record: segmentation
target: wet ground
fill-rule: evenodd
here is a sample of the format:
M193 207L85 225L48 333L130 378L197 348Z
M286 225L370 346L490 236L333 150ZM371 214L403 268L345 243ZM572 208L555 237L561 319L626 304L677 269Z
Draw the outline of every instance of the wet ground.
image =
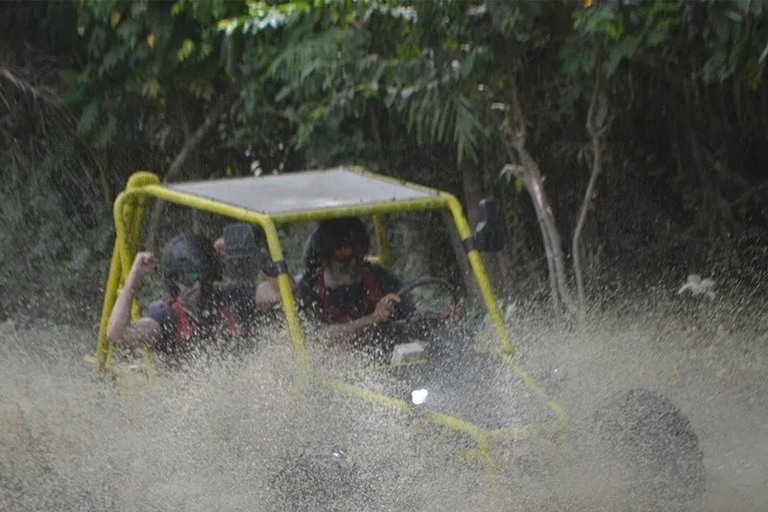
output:
M37 326L31 329L5 324L0 329L0 421L0 510L272 510L290 506L276 500L269 480L280 453L313 451L312 442L296 441L316 434L332 448L355 446L350 459L376 465L378 478L359 482L358 493L388 497L373 503L364 496L349 498L349 503L368 503L373 510L462 510L476 501L464 498L475 490L470 480L463 480L463 487L450 484L454 473L462 472L462 461L440 465L399 456L398 447L419 445L419 434L392 415L360 408L348 400L318 394L310 400L295 400L290 355L283 345L270 346L252 360L220 364L159 380L159 392L111 386L93 381L82 357L92 349L93 332L62 326ZM557 328L532 310L510 308L510 322L525 365L579 422L618 389L644 387L667 395L691 421L703 450L707 474L706 491L698 511L768 511L768 331L756 315L703 303L682 311L666 306L619 308L595 316L584 328ZM583 496L601 492L599 481L568 490L546 510L592 511ZM300 427L290 420L297 414L302 418Z

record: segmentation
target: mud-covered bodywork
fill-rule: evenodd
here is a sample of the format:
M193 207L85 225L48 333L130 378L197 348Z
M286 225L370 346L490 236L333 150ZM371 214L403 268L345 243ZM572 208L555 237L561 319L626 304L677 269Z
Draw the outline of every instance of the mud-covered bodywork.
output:
M363 369L359 374L345 377L347 382L409 403L411 407L420 411L449 415L488 431L522 426L534 423L558 420L556 414L515 375L512 362L495 353L484 352L478 349L471 338L460 338L454 333L455 338L449 342L444 339L429 343L420 358L398 365Z
M499 475L510 469L520 460L540 466L558 466L567 461L571 452L568 424L560 407L545 394L516 364L513 358L485 349L465 326L446 324L407 343L419 343L425 349L412 358L397 364L371 364L369 359L360 356L357 365L348 363L337 365L325 360L321 366L326 369L322 381L345 394L381 407L387 407L424 425L430 425L427 431L458 460L468 457L480 464L484 471ZM344 368L335 373L333 368Z

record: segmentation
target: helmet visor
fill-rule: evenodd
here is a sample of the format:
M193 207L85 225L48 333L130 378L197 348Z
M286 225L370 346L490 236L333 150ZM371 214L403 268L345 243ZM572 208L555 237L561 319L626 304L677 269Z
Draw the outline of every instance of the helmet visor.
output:
M182 272L181 275L181 282L186 286L192 286L197 282L201 280L201 272L198 270L193 270L189 269Z
M352 260L358 259L362 259L365 255L367 251L364 246L349 246L345 247L339 248L333 251L331 257L334 261L343 262L348 262Z

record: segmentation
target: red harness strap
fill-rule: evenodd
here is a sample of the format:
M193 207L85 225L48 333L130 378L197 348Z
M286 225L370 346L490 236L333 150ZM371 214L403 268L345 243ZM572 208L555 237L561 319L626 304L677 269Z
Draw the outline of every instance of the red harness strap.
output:
M313 288L319 300L323 312L335 323L346 323L352 320L350 316L331 301L328 295L326 285L321 274L315 280ZM362 273L362 281L365 288L365 302L368 309L374 309L377 303L383 298L384 294L375 278L370 270L366 268Z
M225 331L229 337L241 336L245 335L245 330L237 321L233 308L229 305L225 305L222 310L225 320Z
M184 309L179 301L173 298L168 298L166 302L174 312L175 320L174 331L170 349L173 353L188 340L197 333L197 329L190 316ZM228 337L232 337L243 334L243 329L238 325L232 308L228 306L223 306L221 312L224 318L224 332Z

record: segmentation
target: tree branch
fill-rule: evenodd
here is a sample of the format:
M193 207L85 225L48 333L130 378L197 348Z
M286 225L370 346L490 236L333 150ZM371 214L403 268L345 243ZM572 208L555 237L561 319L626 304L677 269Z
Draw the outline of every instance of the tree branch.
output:
M379 117L375 107L371 109L370 113L371 128L375 143L379 162L380 172L387 173L389 168L385 155L384 148L379 126Z
M163 182L166 183L175 178L180 174L190 156L203 139L211 130L222 115L232 106L239 103L237 88L233 88L230 92L221 97L199 127L187 139L179 152L174 159L164 177ZM161 218L164 212L165 201L156 201L153 206L147 238L147 247L151 252L156 250L157 235Z
M586 127L592 141L593 156L591 176L582 203L572 241L573 266L576 279L579 310L582 320L585 313L585 298L581 258L581 238L590 205L595 197L597 179L601 172L601 138L611 123L610 119L606 121L607 108L602 89L602 74L601 70L602 54L598 48L596 58L595 75L592 95L588 112Z
M768 181L764 181L764 182L757 186L751 190L743 194L732 202L732 206L737 206L747 202L752 199L759 196L768 191Z

